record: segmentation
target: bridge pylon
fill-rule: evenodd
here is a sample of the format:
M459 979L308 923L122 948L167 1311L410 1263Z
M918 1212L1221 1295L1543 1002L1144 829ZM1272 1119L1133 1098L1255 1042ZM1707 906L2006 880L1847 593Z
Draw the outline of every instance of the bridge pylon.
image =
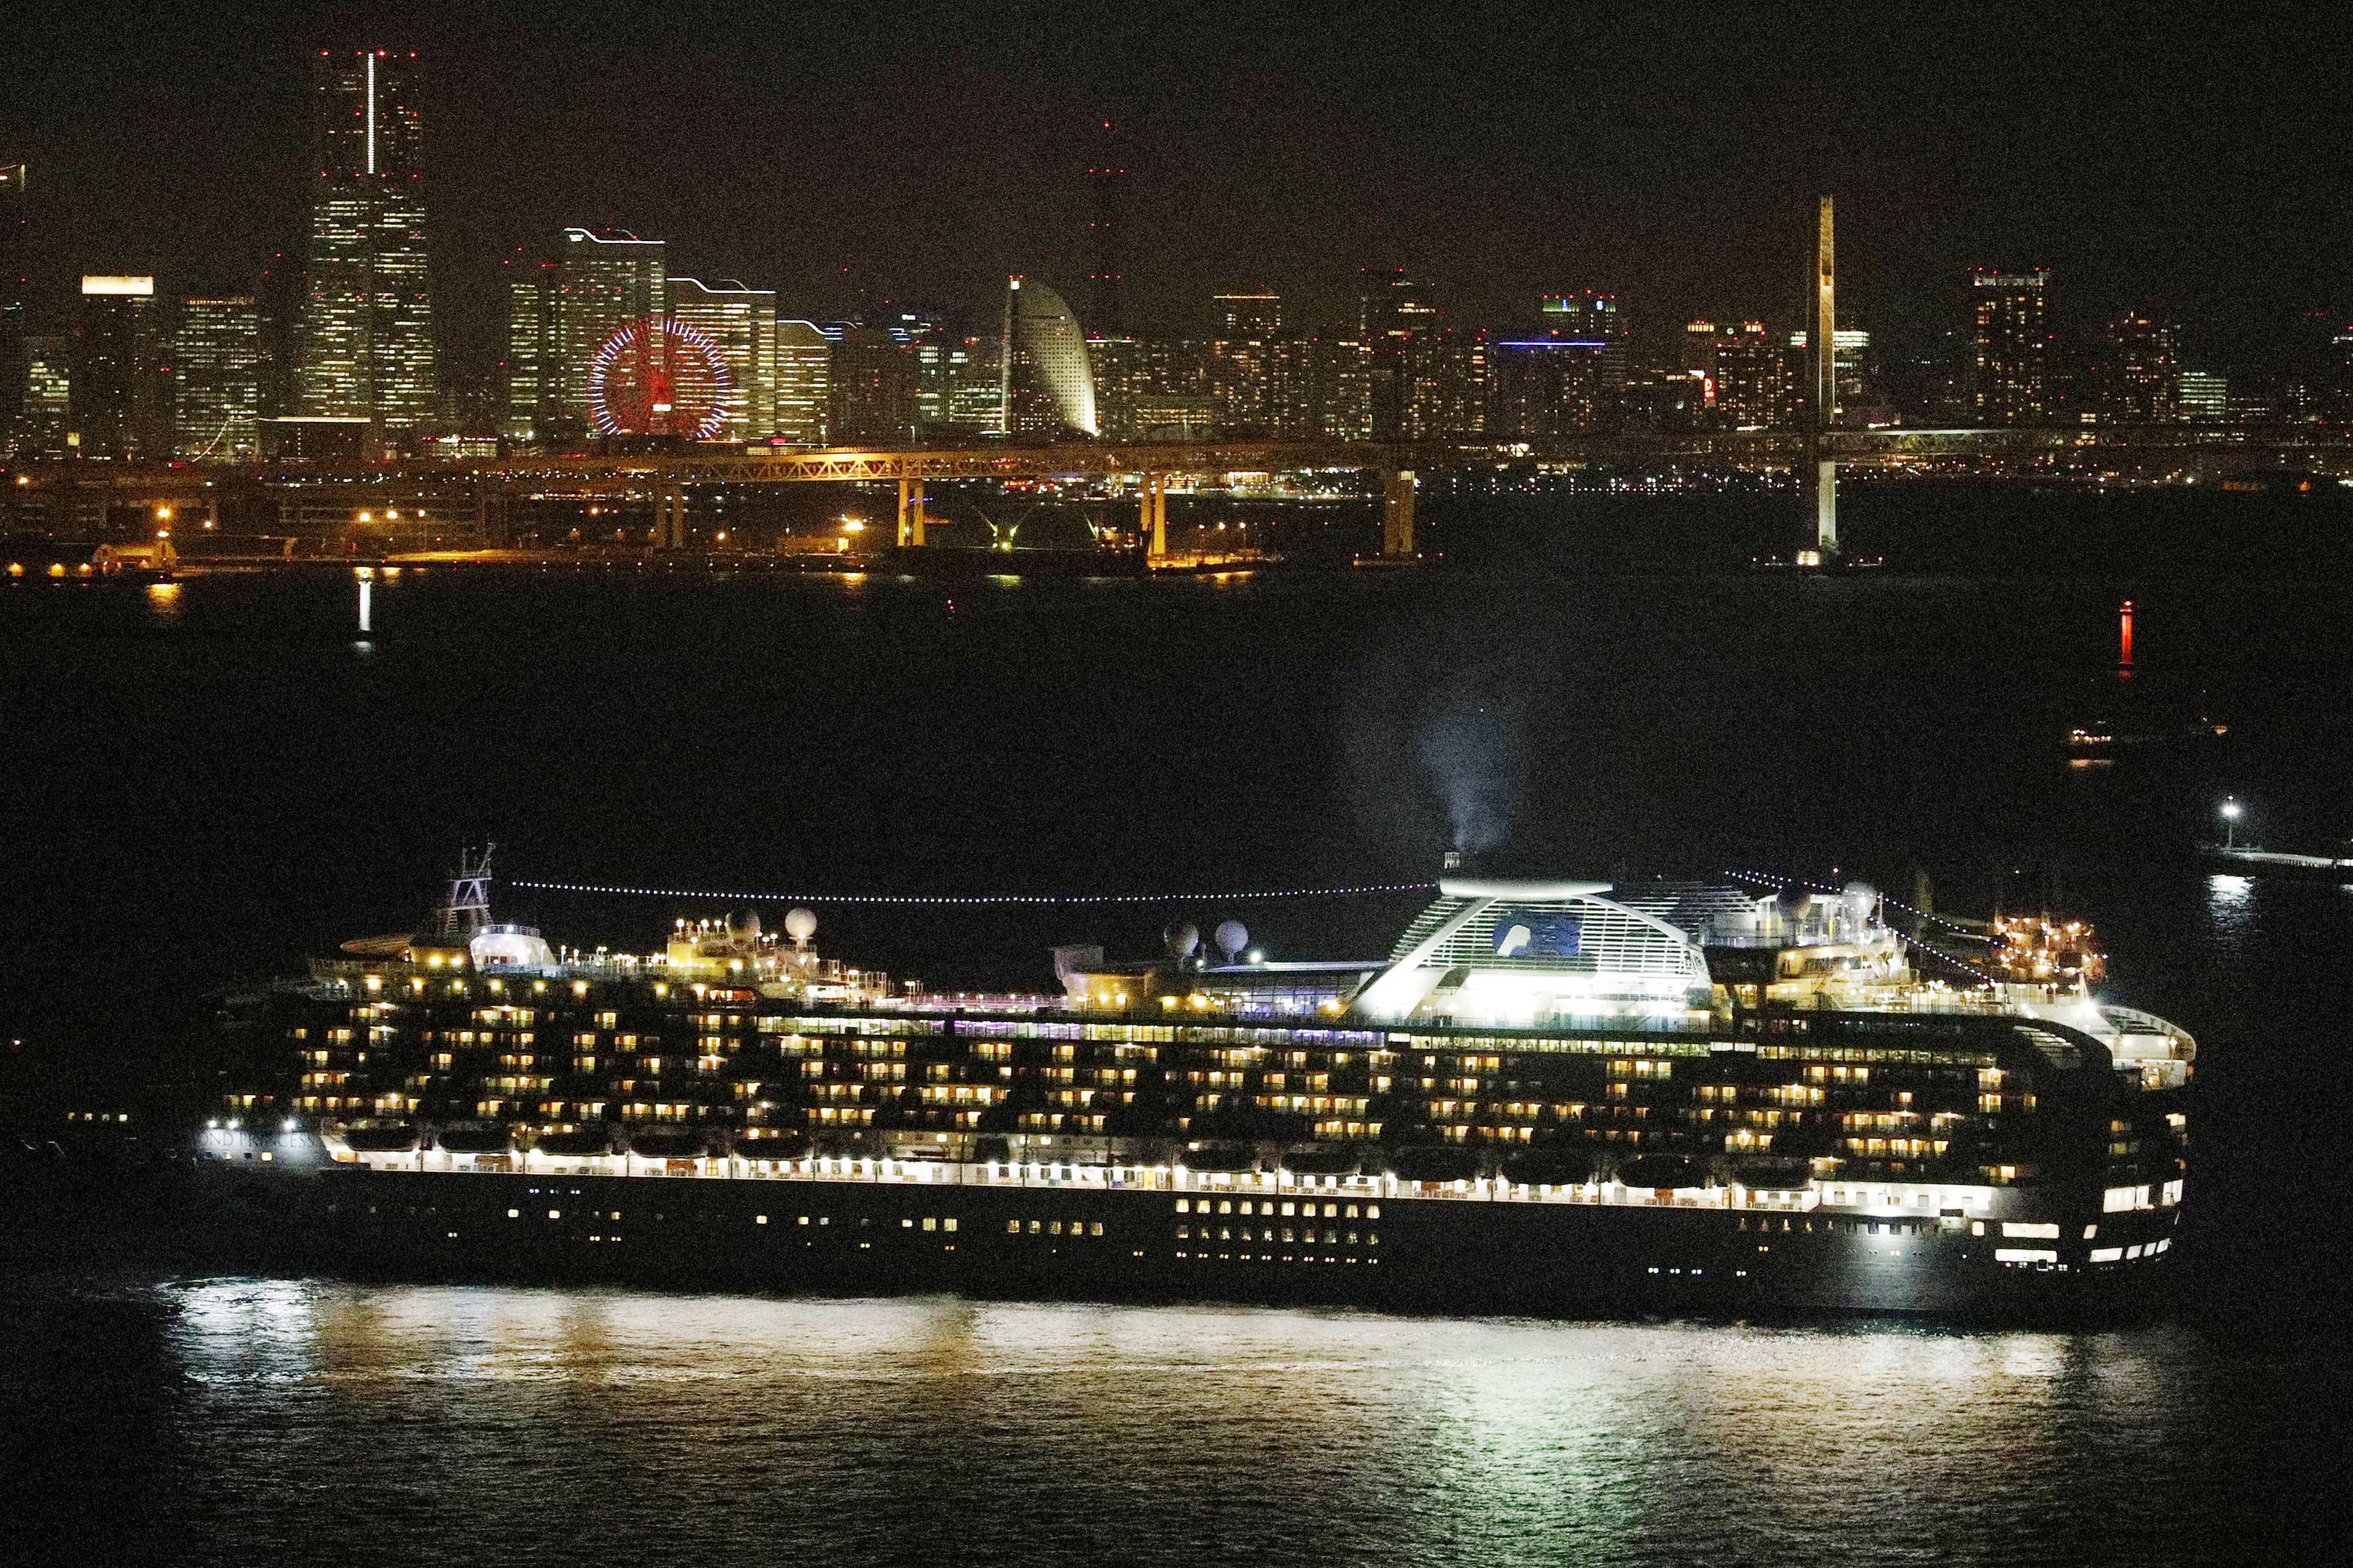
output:
M654 533L657 548L674 551L683 546L686 531L687 498L683 487L670 484L658 489L654 498Z
M1147 538L1147 559L1156 563L1166 556L1166 475L1146 473L1142 478L1139 489L1140 501L1139 531Z
M925 492L923 480L902 478L899 481L899 504L896 539L899 546L924 546L927 519Z
M1385 559L1410 559L1416 555L1415 527L1415 502L1418 485L1416 473L1410 468L1393 468L1381 471L1383 500L1382 554Z

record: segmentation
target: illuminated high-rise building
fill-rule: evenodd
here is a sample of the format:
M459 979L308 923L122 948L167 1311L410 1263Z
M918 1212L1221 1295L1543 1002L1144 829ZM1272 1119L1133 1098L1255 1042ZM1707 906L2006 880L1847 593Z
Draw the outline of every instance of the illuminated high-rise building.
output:
M177 456L194 460L240 461L257 457L259 411L260 329L256 301L250 295L185 300L174 339L172 375L174 448Z
M30 225L28 175L26 163L0 163L0 340L11 339L30 329L25 319L29 304L31 262L28 255Z
M1364 271L1359 318L1360 338L1366 347L1375 435L1380 438L1477 434L1484 426L1490 344L1484 333L1450 330L1428 291L1400 268L1386 272Z
M1437 378L1433 368L1440 322L1438 309L1401 268L1386 272L1363 271L1358 336L1366 346L1375 436L1383 438L1426 434L1437 393Z
M1971 402L1978 421L1994 425L2032 423L2047 417L2052 413L2047 308L2049 271L2042 268L2013 273L1981 268L1971 272L1971 298L1974 336Z
M821 446L828 440L832 344L815 324L805 320L786 320L777 322L775 356L776 405L775 437L796 446Z
M511 441L534 442L551 437L561 422L561 366L558 329L559 279L555 262L510 257L505 264L507 318L501 363L503 405L501 434Z
M1349 440L1369 439L1372 432L1371 385L1366 345L1355 340L1292 335L1276 339L1271 345L1273 433L1285 438Z
M948 425L957 430L993 436L1002 436L1001 364L1002 342L995 334L971 335L963 341L964 361L951 368L944 419ZM1101 418L1100 394L1098 412Z
M1542 296L1539 304L1539 321L1545 336L1559 339L1615 343L1623 341L1625 331L1619 301L1614 293L1590 289Z
M2178 331L2174 323L2145 310L2127 310L2105 324L2094 337L2084 376L2086 413L2104 423L2147 425L2170 422L2176 417L2178 380L2181 373L2178 350Z
M0 457L18 449L21 416L28 392L28 357L30 267L28 253L29 216L26 165L20 163L0 163Z
M298 363L301 321L307 297L307 278L300 253L273 252L254 279L253 289L259 326L259 417L265 420L288 416L295 405L294 379Z
M732 441L765 440L776 432L776 307L775 291L749 289L735 279L707 281L674 275L667 279L669 315L703 332L716 346L732 381L723 402L723 424L718 438Z
M565 416L588 425L588 381L594 359L604 343L628 322L663 313L668 303L667 247L665 241L643 238L627 229L567 227L559 255L556 346L563 384L562 400Z
M1589 338L1547 338L1502 340L1490 345L1489 408L1485 433L1507 439L1538 438L1578 434L1598 428L1614 413L1618 385L1623 379L1614 344Z
M1613 421L1627 376L1625 331L1620 303L1614 292L1588 289L1542 296L1539 302L1536 334L1505 339L1488 344L1486 433L1509 438L1536 438L1588 432Z
M1712 369L1714 407L1720 422L1737 427L1764 428L1786 427L1793 422L1801 405L1800 377L1792 353L1757 321L1725 324L1714 334Z
M828 438L835 444L901 444L912 440L920 416L920 365L913 348L883 326L846 323L833 347L829 371Z
M2227 376L2207 371L2183 370L2178 376L2174 390L2179 419L2196 424L2222 424L2230 417L2230 384Z
M415 54L367 49L346 57L322 51L314 64L313 94L316 176L311 205L307 289L295 374L295 408L308 417L374 418L384 431L397 431L432 421L440 412L433 307L428 278L425 192Z
M1211 300L1216 331L1209 343L1211 388L1218 402L1219 426L1229 431L1270 433L1279 425L1274 354L1282 330L1281 300L1270 289L1219 295Z
M15 455L25 458L61 458L71 454L71 394L75 341L67 335L26 334L19 341L17 362L22 376L11 443Z
M928 430L951 435L992 435L1001 433L1000 345L995 334L978 335L943 328L927 334L911 345L919 364L918 386L919 425Z
M71 379L71 445L82 457L122 460L155 460L169 457L168 373L164 362L153 278L146 276L86 276L82 278L79 351Z
M593 358L609 337L629 321L663 313L668 300L665 242L644 239L627 230L568 227L557 258L560 277L555 311L557 380L561 389L558 419L563 434L575 435L590 428L588 382Z
M1281 296L1270 289L1262 289L1219 294L1212 297L1212 310L1219 340L1266 340L1277 335L1283 326Z
M1134 440L1139 429L1134 417L1134 395L1142 387L1145 344L1131 337L1093 335L1085 342L1091 375L1096 393L1098 421L1103 436L1114 440ZM1002 391L997 391L996 415L1001 435Z
M1098 435L1100 428L1087 343L1076 317L1057 291L1016 275L1008 279L1005 305L1000 379L1005 430L1011 435Z
M1850 411L1862 406L1873 399L1870 332L1864 329L1834 326L1832 363L1834 395L1831 419L1846 418ZM1790 334L1788 341L1795 364L1811 367L1810 330L1800 330ZM1812 376L1808 375L1799 393L1799 402L1810 412Z

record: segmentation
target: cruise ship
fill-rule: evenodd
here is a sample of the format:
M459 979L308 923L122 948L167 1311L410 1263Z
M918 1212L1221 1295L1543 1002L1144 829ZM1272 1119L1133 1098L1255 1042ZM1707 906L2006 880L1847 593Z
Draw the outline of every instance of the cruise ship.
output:
M1979 965L1944 962L1872 888L1539 879L1451 871L1385 957L1329 963L1266 959L1238 923L1171 927L1162 953L1124 963L1087 946L1056 950L1051 991L942 995L820 955L811 910L678 922L662 952L580 951L491 917L488 858L467 861L425 931L355 942L236 1009L228 1093L198 1137L205 1179L251 1237L301 1263L471 1278L602 1279L759 1289L1260 1300L1566 1313L1859 1311L2021 1319L2135 1304L2168 1261L2183 1200L2194 1041L2167 1021L2094 995L2084 927L2061 926L2068 962L2038 961L2019 931Z

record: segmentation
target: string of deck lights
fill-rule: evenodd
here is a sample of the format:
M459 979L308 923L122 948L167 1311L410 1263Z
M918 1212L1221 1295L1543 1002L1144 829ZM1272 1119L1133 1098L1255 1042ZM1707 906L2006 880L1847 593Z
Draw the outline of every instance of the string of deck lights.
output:
M1996 977L1975 964L1943 952L1919 938L1898 931L1895 934L1904 943L1992 984ZM1802 879L1787 879L1750 871L1726 870L1723 874L1736 880L1776 886L1794 885L1833 895L1842 890L1831 885ZM1916 917L1979 941L1978 933L1961 924L1918 909L1885 894L1880 894L1881 900Z
M704 900L718 901L884 906L1029 906L1199 903L1340 897L1435 890L1435 881L1374 884L1232 892L1124 893L1084 894L902 895L721 891L518 879L509 885L519 889L588 895Z
M1738 880L1773 886L1795 885L1833 895L1842 890L1831 885L1802 879L1791 879L1748 871L1728 870L1722 874ZM1917 908L1883 892L1877 895L1882 902L1921 919L1975 940L1983 940L1981 934L1960 923Z

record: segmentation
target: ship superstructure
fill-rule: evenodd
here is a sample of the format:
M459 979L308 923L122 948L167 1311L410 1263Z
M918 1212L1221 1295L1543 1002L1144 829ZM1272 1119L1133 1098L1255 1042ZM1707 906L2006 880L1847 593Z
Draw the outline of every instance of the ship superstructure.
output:
M2105 1290L2170 1250L2185 1179L2190 1038L2161 1019L2095 1000L2081 982L1924 979L1869 887L1763 893L1715 883L1612 883L1451 876L1382 960L1270 963L1228 921L1207 952L1187 926L1152 961L1114 964L1092 948L1056 952L1060 994L982 997L932 994L817 956L809 911L789 912L780 940L748 914L679 926L656 954L556 950L530 930L476 920L391 947L364 942L283 988L206 1150L217 1165L322 1173L304 1201L363 1174L433 1194L369 1207L371 1247L454 1257L630 1259L767 1280L1415 1299L1466 1292L1522 1305L1630 1305L1654 1299L1965 1311Z

